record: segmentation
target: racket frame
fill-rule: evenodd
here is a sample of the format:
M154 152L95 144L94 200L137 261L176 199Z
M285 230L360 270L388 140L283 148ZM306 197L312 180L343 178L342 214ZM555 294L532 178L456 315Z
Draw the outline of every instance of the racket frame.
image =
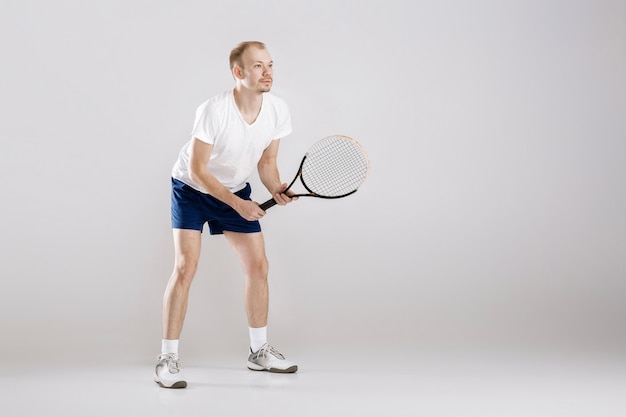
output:
M334 199L346 197L356 192L358 188L342 195L330 196L321 195L311 190L302 177L302 172L304 164L307 158L306 153L300 164L297 172L295 176L283 193L286 193L294 184L299 177L303 187L310 193L293 194L288 197L314 197L326 199ZM272 198L258 206L265 211L278 203ZM351 141L360 147L364 155L366 154L361 145L353 139L342 135L333 135L336 137L341 137ZM369 175L369 167L367 172Z

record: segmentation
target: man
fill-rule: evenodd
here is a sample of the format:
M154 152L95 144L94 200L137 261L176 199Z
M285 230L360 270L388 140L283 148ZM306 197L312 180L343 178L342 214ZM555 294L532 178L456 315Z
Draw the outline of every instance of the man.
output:
M269 94L273 81L273 61L263 42L242 42L230 52L230 66L235 82L234 88L208 100L198 107L191 139L182 149L172 172L172 223L175 252L175 268L165 290L163 305L163 330L162 351L158 358L154 378L159 385L166 388L183 388L187 386L178 362L178 343L186 311L190 286L196 272L199 258L203 225L207 222L211 235L223 234L241 262L245 276L245 307L248 319L250 342L250 352L247 365L249 369L288 373L297 372L297 365L289 361L267 342L268 290L268 263L265 252L264 240L259 222L266 212L250 199L251 189L247 180L256 167L261 180L278 204L283 205L297 199L290 197L291 192L283 193L288 185L281 183L276 162L280 139L292 132L290 114L285 101Z

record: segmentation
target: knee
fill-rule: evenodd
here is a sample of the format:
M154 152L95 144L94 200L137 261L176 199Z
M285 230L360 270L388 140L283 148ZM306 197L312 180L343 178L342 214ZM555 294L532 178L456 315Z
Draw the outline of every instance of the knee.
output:
M189 286L195 275L197 270L197 262L188 261L184 259L181 259L176 261L172 279L180 285Z
M257 280L267 280L269 269L269 264L266 258L264 257L253 263L250 267L248 275L250 279Z

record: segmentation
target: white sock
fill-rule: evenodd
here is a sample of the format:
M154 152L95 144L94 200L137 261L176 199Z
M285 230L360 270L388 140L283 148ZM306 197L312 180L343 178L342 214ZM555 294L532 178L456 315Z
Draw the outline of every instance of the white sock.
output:
M267 326L264 327L256 328L249 327L250 343L250 347L253 353L257 351L267 342Z
M177 355L178 357L178 352L179 340L172 340L162 339L162 345L161 352L162 354L173 353Z

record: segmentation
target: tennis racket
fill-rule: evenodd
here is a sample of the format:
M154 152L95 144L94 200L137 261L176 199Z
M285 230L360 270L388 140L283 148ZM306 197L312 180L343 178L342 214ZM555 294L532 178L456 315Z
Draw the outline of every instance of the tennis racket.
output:
M314 144L305 154L300 164L297 174L284 192L290 189L299 177L307 192L292 195L291 197L303 197L308 196L329 199L341 198L353 194L365 181L369 172L369 163L367 155L362 146L355 140L346 136L334 135L322 139ZM261 209L266 210L276 205L276 201L273 198L259 205Z

